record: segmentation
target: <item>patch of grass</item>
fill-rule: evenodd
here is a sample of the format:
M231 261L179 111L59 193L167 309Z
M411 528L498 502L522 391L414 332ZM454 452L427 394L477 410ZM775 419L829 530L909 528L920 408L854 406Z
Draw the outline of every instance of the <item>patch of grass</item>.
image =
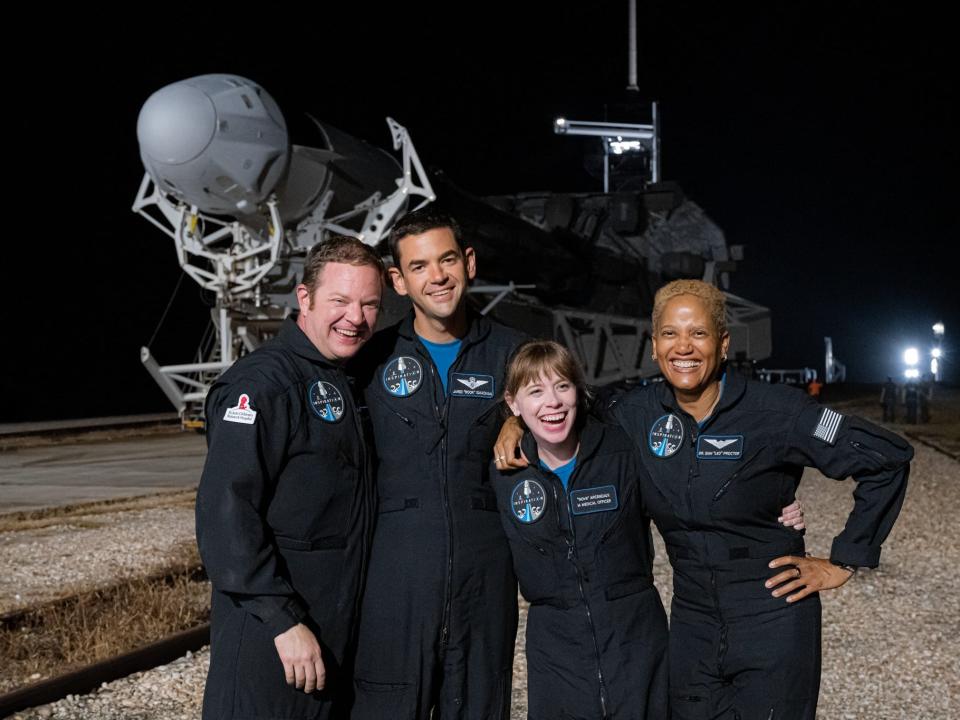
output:
M0 656L5 660L0 670L0 692L7 692L30 683L59 675L159 640L172 633L194 627L209 620L210 585L205 579L195 547L190 543L181 549L181 560L155 576L130 580L111 587L94 589L8 617L0 627Z
M76 519L92 516L128 511L138 511L166 507L193 507L196 499L196 490L186 490L170 491L134 497L122 498L9 513L0 515L0 532L8 532L40 529L56 525L78 525L83 522L96 522L88 520L81 521Z

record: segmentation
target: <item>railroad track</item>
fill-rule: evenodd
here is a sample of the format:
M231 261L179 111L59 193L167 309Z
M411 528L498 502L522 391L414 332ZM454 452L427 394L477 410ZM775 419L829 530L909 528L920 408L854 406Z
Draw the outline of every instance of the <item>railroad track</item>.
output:
M0 717L6 717L18 712L60 700L72 694L86 694L104 683L113 681L134 673L164 665L190 652L195 652L209 643L210 631L209 623L205 623L196 627L172 634L154 643L92 664L60 676L41 681L15 690L0 696Z

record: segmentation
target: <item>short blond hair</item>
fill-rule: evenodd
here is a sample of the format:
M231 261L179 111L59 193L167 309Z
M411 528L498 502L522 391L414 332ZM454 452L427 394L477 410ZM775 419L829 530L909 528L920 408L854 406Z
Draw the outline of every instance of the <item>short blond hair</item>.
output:
M668 301L682 295L691 295L703 301L719 336L727 335L726 308L726 299L724 293L715 286L699 280L682 279L673 281L661 287L655 294L652 316L652 321L654 333L659 329L664 308Z

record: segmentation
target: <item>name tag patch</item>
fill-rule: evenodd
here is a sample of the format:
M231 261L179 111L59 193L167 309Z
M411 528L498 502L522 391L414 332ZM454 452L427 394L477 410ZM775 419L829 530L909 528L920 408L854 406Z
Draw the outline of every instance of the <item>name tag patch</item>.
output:
M494 399L495 385L493 376L484 374L468 373L454 373L449 384L449 395L455 397L477 398L484 399Z
M613 511L618 509L618 500L616 487L612 485L577 490L570 493L571 511L573 515L580 515L598 512Z
M698 438L697 449L697 458L707 460L736 460L742 458L744 439L742 435L702 435Z

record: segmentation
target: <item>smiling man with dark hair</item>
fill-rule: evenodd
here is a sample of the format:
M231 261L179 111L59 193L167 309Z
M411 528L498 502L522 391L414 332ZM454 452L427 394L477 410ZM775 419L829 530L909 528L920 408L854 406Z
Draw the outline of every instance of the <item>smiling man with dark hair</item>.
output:
M505 365L522 335L467 309L467 289L476 272L475 252L463 243L454 219L430 208L406 215L387 239L396 265L388 270L395 290L411 299L414 311L397 325L380 332L358 357L358 375L373 423L377 459L378 517L361 616L356 675L357 699L351 716L356 720L454 718L507 718L511 693L512 659L517 620L516 583L486 468L499 423L498 404Z

